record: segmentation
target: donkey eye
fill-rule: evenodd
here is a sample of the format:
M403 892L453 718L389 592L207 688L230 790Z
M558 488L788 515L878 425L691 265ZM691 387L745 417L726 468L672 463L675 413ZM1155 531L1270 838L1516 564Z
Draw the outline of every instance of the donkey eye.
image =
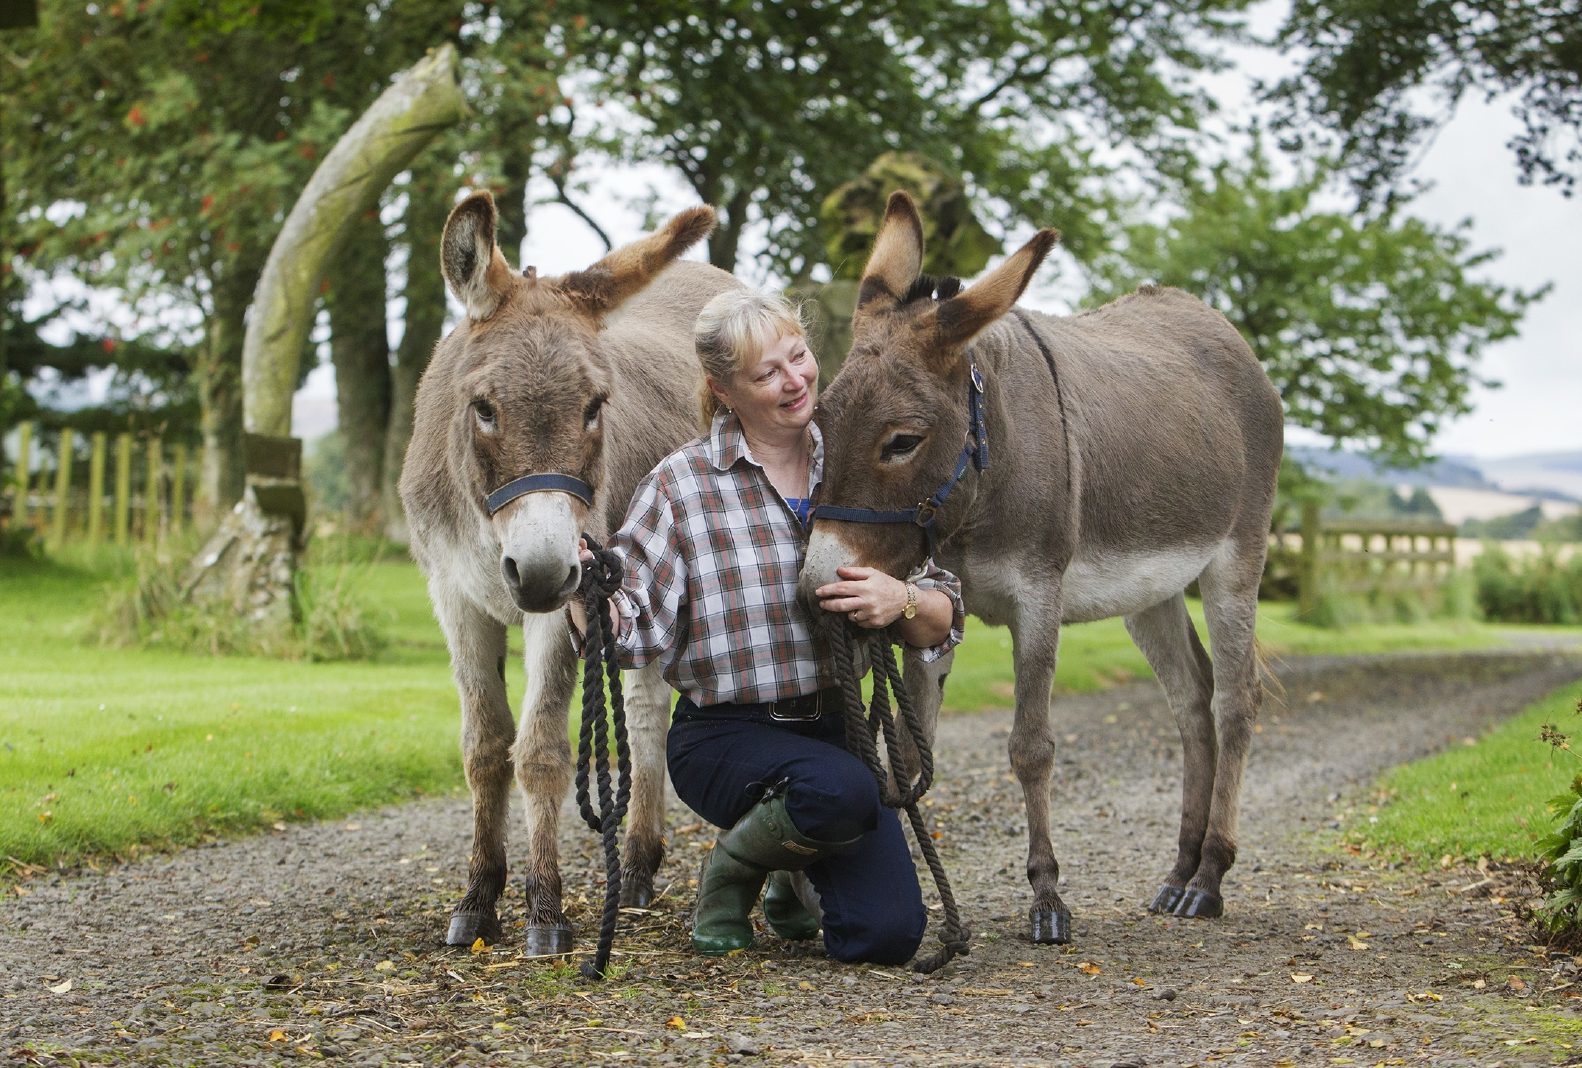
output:
M487 432L493 432L496 426L496 414L494 408L487 400L480 398L473 401L472 407L481 429Z
M603 406L608 398L603 395L597 395L588 402L583 414L585 426L590 430L596 426Z
M881 453L881 459L886 461L912 453L918 447L922 440L921 435L907 434L898 434L890 439L883 447Z

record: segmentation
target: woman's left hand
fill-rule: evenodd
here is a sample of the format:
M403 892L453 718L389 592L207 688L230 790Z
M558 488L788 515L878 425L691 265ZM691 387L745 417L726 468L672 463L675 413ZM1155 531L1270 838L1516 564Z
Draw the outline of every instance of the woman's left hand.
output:
M902 615L907 600L905 583L884 572L866 566L841 566L836 570L840 580L820 587L815 592L824 610L844 614L859 626L871 629L887 627Z

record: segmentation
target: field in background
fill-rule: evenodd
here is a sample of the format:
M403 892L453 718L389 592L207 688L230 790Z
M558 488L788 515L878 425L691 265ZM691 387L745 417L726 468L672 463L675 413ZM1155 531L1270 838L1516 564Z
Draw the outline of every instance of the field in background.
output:
M93 568L0 559L0 879L43 865L186 843L288 820L321 819L420 795L465 793L458 748L459 719L444 646L416 568L404 560L360 564L358 575L391 643L375 662L317 664L240 657L219 659L140 649L105 649L88 642L93 612L103 600L103 558ZM1458 622L1327 631L1295 624L1290 606L1271 605L1261 614L1260 641L1271 656L1488 647L1502 644L1510 630ZM1117 620L1066 628L1056 689L1089 691L1150 674ZM1010 704L1012 675L1009 632L970 621L947 692L947 708L968 711ZM507 665L509 691L518 699L523 686L519 635ZM1582 641L1582 629L1523 628L1549 631Z

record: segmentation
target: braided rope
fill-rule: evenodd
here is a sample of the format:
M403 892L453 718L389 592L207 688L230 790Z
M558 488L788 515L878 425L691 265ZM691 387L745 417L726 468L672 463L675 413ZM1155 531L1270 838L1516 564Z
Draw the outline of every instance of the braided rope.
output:
M589 631L583 670L582 705L575 781L577 805L584 822L601 836L607 879L596 956L580 968L585 977L603 979L610 955L618 916L622 877L616 834L630 802L630 758L620 671L616 655L616 631L607 611L610 597L620 585L622 575L619 557L584 533L583 537L594 555L594 562L583 569L579 593L586 611ZM612 789L610 762L610 735L613 728L616 757L616 780ZM594 776L597 809L590 794L589 777Z
M933 752L920 718L904 686L888 632L876 632L859 638L845 621L829 620L826 625L842 694L848 749L860 758L876 778L883 801L888 807L905 810L915 839L934 880L946 918L936 937L942 945L936 952L913 962L915 972L934 973L956 956L969 953L970 930L963 926L946 873L917 803L932 785L934 770ZM866 643L874 679L871 705L865 712L861 691L861 677L856 667L856 646ZM918 756L918 775L911 783L902 783L901 733L904 728ZM888 775L878 756L877 740L882 731L892 775ZM900 712L899 718L890 710L892 695Z

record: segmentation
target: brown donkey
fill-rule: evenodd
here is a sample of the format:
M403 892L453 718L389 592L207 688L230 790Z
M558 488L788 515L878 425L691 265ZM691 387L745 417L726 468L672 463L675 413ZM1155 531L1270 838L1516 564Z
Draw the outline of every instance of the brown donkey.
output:
M506 822L513 766L527 802L527 951L535 955L570 951L573 931L562 911L557 839L560 810L572 778L566 715L577 663L560 609L579 584L578 532L601 539L621 522L636 484L662 457L695 435L700 367L693 351L692 326L701 306L735 280L707 264L673 261L713 228L713 210L703 206L679 214L653 235L613 252L584 271L539 280L532 268L514 274L495 245L496 210L488 193L474 193L452 210L441 241L443 274L467 315L439 344L417 392L415 426L399 486L412 532L412 546L447 641L462 708L462 750L474 807L474 833L467 893L452 915L446 941L455 945L500 938L496 904L506 876ZM630 823L623 857L623 900L646 905L663 851L664 749L669 690L655 670L629 676L625 692L633 765ZM527 682L521 730L514 724L503 680L508 626L523 626Z
M911 199L893 194L860 287L851 354L821 401L819 419L826 441L825 479L800 585L806 598L842 564L861 563L904 576L930 551L962 578L967 609L987 622L1008 624L1013 635L1016 707L1008 754L1027 803L1031 938L1038 942L1068 942L1070 916L1057 891L1058 869L1050 838L1050 775L1056 747L1048 708L1061 624L1120 616L1161 682L1185 743L1179 854L1149 908L1182 916L1220 916L1222 878L1235 859L1239 790L1262 693L1254 642L1255 609L1284 430L1280 400L1247 344L1220 314L1181 291L1151 287L1074 318L1012 309L1058 235L1047 230L963 292L919 278L923 230ZM949 659L926 666L909 659L906 686L933 727ZM1215 659L1211 663L1187 613L1183 590L1198 580Z

